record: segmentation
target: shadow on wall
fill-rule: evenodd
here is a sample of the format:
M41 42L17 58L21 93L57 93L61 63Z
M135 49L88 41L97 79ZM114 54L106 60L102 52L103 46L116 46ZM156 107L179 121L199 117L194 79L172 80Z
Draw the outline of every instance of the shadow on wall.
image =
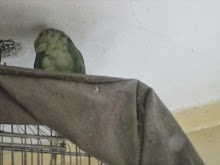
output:
M80 39L84 36L89 33L94 26L99 26L94 24L94 20L91 15L91 13L94 9L98 14L97 7L92 7L85 5L83 8L76 4L78 2L70 1L66 1L68 2L50 0L46 2L42 1L31 2L24 0L8 1L1 2L0 9L0 14L2 17L0 23L0 39L11 39L22 40L27 39L25 40L35 39L38 33L44 29L49 28L54 28L59 29L65 32L72 37L74 36L73 41Z
M41 13L38 7L35 8L34 6L31 7L31 13L29 13L30 11L26 10L24 5L22 5L16 1L14 2L8 2L6 1L1 4L0 9L0 15L2 16L0 24L0 39L3 40L10 39L14 39L18 40L18 39L22 40L23 39L32 37L36 35L42 30L48 27L47 23L45 23L45 16L41 14ZM34 15L37 15L32 19L30 18Z
M0 39L24 38L28 38L31 36L36 35L40 31L50 26L46 23L44 8L40 8L40 5L35 6L35 2L31 5L26 2L22 0L23 1L19 1L9 2L7 1L1 2L0 11L0 15L2 16L0 24Z
M22 44L22 49L17 56L23 56L18 58L14 58L7 57L2 60L8 64L14 66L28 67L32 68L35 57L34 45L34 41L39 33L41 31L47 28L54 28L59 29L63 31L70 36L70 37L77 46L80 45L79 47L80 51L82 46L86 45L85 41L88 41L87 36L99 25L92 23L93 19L91 12L95 11L96 16L99 7L91 8L85 4L85 7L80 7L82 6L75 4L79 2L71 1L58 1L54 0L44 1L36 1L17 0L13 1L5 1L1 2L0 9L0 15L2 16L0 22L0 40L6 40L11 39Z
M15 1L16 2L12 2L4 1L5 2L1 2L0 9L0 14L2 17L0 23L0 40L4 41L3 42L3 46L8 41L16 43L14 49L13 48L11 43L10 46L9 50L1 52L2 60L9 62L9 65L13 65L13 61L16 61L14 57L21 56L28 54L29 55L33 54L34 56L33 42L36 37L38 33L44 29L49 27L45 22L44 17L37 6L35 9L33 5L30 9L32 13L30 15L30 11L26 10L27 7L26 7L24 3ZM37 15L32 19L30 18L33 14ZM8 60L12 59L12 62L8 61ZM35 20L36 16L37 18L39 19ZM38 10L38 14L36 13Z

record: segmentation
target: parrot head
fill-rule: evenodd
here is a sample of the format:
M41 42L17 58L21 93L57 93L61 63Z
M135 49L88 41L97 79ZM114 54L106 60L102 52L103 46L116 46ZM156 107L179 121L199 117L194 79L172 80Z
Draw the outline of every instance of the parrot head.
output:
M60 30L52 28L44 30L41 32L40 32L34 43L34 47L37 54L38 53L42 51L43 51L49 47L51 47L51 48L56 46L57 42L64 41L68 42L73 43L71 39L63 32Z

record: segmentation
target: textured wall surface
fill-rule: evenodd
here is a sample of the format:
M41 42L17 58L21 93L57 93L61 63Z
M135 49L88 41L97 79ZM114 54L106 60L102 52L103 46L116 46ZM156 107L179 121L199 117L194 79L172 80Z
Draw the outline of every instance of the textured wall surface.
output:
M173 0L94 0L67 0L63 1L55 0L40 0L36 1L32 0L0 0L0 39L13 39L22 44L23 49L18 57L6 58L2 58L2 63L7 62L7 65L19 66L32 68L35 57L33 46L34 39L41 30L48 27L52 27L60 29L69 34L84 56L88 74L113 76L129 78L136 78L153 87L167 106L174 112L189 107L213 102L220 99L220 24L219 20L220 12L220 1L214 0L181 0L177 1Z

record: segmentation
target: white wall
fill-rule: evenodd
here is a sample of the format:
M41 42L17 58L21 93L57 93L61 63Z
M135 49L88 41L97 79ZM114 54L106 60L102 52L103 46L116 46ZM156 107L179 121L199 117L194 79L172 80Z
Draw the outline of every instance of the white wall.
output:
M108 0L36 0L0 0L0 39L6 39L11 38L22 43L24 49L19 57L13 58L5 58L1 61L5 62L9 65L27 67L32 68L35 56L33 47L33 43L39 31L47 27L52 27L60 29L68 33L82 53L84 57L88 74L112 76L130 78L136 78L153 87L164 102L173 112L188 107L209 103L220 100L220 9L220 0Z

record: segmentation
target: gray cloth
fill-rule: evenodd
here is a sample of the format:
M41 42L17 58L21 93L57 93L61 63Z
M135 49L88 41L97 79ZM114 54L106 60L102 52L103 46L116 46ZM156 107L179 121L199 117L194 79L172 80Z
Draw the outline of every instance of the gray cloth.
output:
M63 136L79 146L80 148L110 165L202 165L204 164L188 139L171 114L155 93L153 89L142 83L137 80L94 76L75 74L51 73L38 70L27 69L4 66L0 66L0 124L36 124L45 125L53 129Z

